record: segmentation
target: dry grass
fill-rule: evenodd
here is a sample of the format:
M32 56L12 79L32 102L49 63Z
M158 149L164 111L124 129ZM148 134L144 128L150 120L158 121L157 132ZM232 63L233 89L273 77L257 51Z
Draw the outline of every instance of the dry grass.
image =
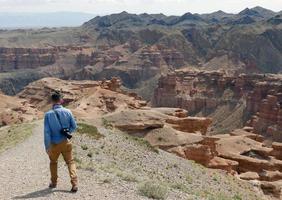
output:
M126 135L125 139L128 140L130 140L137 143L137 144L146 148L146 149L156 153L160 153L159 152L158 148L152 146L148 141L143 138L135 136L130 135Z
M158 199L165 199L168 193L168 187L163 184L159 182L151 181L146 181L148 182L144 182L139 185L138 190L140 194L149 198Z
M27 138L32 135L32 131L34 127L34 124L22 124L20 125L16 125L4 127L3 126L0 130L0 153L10 148L23 141Z

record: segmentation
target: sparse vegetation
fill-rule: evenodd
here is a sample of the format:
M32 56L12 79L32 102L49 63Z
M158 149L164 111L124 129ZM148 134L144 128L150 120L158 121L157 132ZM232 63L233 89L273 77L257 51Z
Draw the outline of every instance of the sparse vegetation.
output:
M132 174L126 172L120 171L117 173L117 176L121 178L123 180L129 182L138 182L138 178Z
M90 152L86 155L90 158L94 157L93 156L93 153L91 152Z
M86 151L87 149L88 151L88 149L87 145L81 145L81 148Z
M107 120L104 118L102 118L102 122L103 126L107 129L113 129L113 127L112 123L111 123Z
M196 191L193 195L198 197L202 199L203 198L209 200L242 200L242 199L239 194L236 194L232 196L225 194L227 193L219 192L213 192L206 190L202 190L200 191Z
M230 197L225 194L221 193L216 193L218 194L210 194L209 193L208 200L242 200L242 199L238 194L233 196L234 197Z
M233 196L232 200L242 200L241 196L237 194Z
M143 138L138 137L134 136L132 136L128 135L127 137L126 135L126 139L129 139L135 141L140 145L146 148L151 151L156 152L154 153L159 153L159 152L158 148L154 147L147 141Z
M167 195L168 191L168 187L158 182L152 181L147 181L142 183L141 183L138 188L138 190L140 194L149 198L158 199L165 199Z
M81 164L82 163L81 159L80 159L76 157L74 157L74 161L78 164Z
M77 132L81 134L86 134L97 140L103 138L104 136L98 131L97 127L83 123L79 123L78 126Z
M212 177L213 181L218 182L220 181L220 177L217 175L213 175L213 179Z
M118 166L114 163L111 164L106 166L101 166L101 169L106 172L109 173L113 174L118 177L125 181L130 182L139 182L138 177L131 173L129 173L125 171L121 171L123 170L119 169Z
M23 141L31 135L32 135L32 131L34 127L34 124L22 124L20 125L14 125L0 128L0 152L4 151L9 148L10 148Z
M112 179L108 177L104 177L101 181L101 184L110 184L112 181Z
M185 184L179 183L175 183L170 186L174 189L176 189L185 193L189 193L189 191Z
M187 183L192 184L193 183L193 179L191 175L187 174L185 177Z

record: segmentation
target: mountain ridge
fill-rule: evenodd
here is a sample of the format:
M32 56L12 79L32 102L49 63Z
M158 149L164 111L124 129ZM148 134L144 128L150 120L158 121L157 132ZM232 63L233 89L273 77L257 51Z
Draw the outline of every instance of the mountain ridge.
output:
M275 16L281 13L282 11L278 12L274 12L274 11L257 6L253 8L247 8L236 14L227 13L221 10L214 12L201 14L188 12L182 15L178 16L173 15L169 16L163 14L157 15L159 14L150 14L146 13L140 14L132 14L125 11L104 16L98 16L83 24L95 23L96 22L103 24L100 20L104 21L109 20L111 21L111 19L115 21L115 23L106 25L104 26L109 27L114 24L119 20L124 22L125 16L127 20L131 19L132 20L138 20L141 24L144 23L143 25L150 24L155 24L169 26L177 25L179 23L186 20L190 20L194 22L197 21L201 21L207 23L212 23L210 22L219 23L228 23L231 21L240 21L241 18L249 18L253 20L253 22L266 20ZM135 25L141 25L136 23Z

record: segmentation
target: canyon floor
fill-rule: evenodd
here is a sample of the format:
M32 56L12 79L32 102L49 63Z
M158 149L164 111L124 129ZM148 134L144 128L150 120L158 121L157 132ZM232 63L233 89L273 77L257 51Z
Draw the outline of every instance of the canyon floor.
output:
M117 199L121 200L126 199L149 199L145 196L156 195L152 197L163 199L173 200L180 199L218 199L235 200L244 199L248 200L266 198L261 195L260 191L249 183L241 181L223 171L207 169L191 161L180 158L174 155L161 150L156 150L142 140L128 135L104 125L99 126L96 135L88 136L90 135L77 133L73 142L75 147L75 159L79 168L78 171L80 185L78 194L73 194L69 193L70 185L66 167L61 159L59 165L59 181L58 188L54 190L48 190L49 177L48 158L45 153L43 145L42 120L34 123L33 133L27 139L13 147L11 147L0 155L0 167L1 173L0 178L1 186L0 199L103 199L108 200ZM150 194L152 188L159 192L158 194Z

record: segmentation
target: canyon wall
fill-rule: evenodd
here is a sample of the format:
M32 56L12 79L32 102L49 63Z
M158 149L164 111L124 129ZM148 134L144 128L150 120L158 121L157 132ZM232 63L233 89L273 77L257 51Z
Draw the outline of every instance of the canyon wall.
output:
M78 54L76 60L76 64L81 70L72 77L78 80L85 76L91 79L100 80L104 79L109 79L114 76L117 76L121 78L125 86L132 89L139 87L143 82L155 77L171 68L179 68L185 66L186 62L183 54L174 48L169 48L162 45L144 45L139 44L137 49L133 47L131 42L130 42L112 47L108 46L99 46L91 52L84 51Z
M51 65L55 63L56 62L57 50L54 48L47 48L43 49L39 48L2 48L4 47L0 48L0 72L7 72L20 69L33 68L37 68L43 66Z
M238 120L242 121L241 126L247 125L254 127L254 132L260 134L278 141L282 141L281 117L282 93L282 76L278 75L268 75L258 74L248 75L244 74L236 75L228 75L224 72L215 71L211 72L203 71L185 71L184 70L174 72L160 78L152 100L153 107L177 107L187 109L189 114L196 115L212 116L215 121L222 116L216 113L226 106L235 108L230 110L229 117L233 114L233 124ZM235 115L239 108L241 109L240 114ZM220 126L216 129L219 133ZM239 127L232 127L232 130Z
M80 52L85 51L89 51L90 47L84 46L76 46L68 45L66 46L51 46L44 48L12 48L0 47L0 90L4 93L8 95L15 95L23 89L27 85L32 82L40 79L44 77L56 77L65 79L69 79L71 75L76 73L78 67L75 65L76 61L76 57Z

